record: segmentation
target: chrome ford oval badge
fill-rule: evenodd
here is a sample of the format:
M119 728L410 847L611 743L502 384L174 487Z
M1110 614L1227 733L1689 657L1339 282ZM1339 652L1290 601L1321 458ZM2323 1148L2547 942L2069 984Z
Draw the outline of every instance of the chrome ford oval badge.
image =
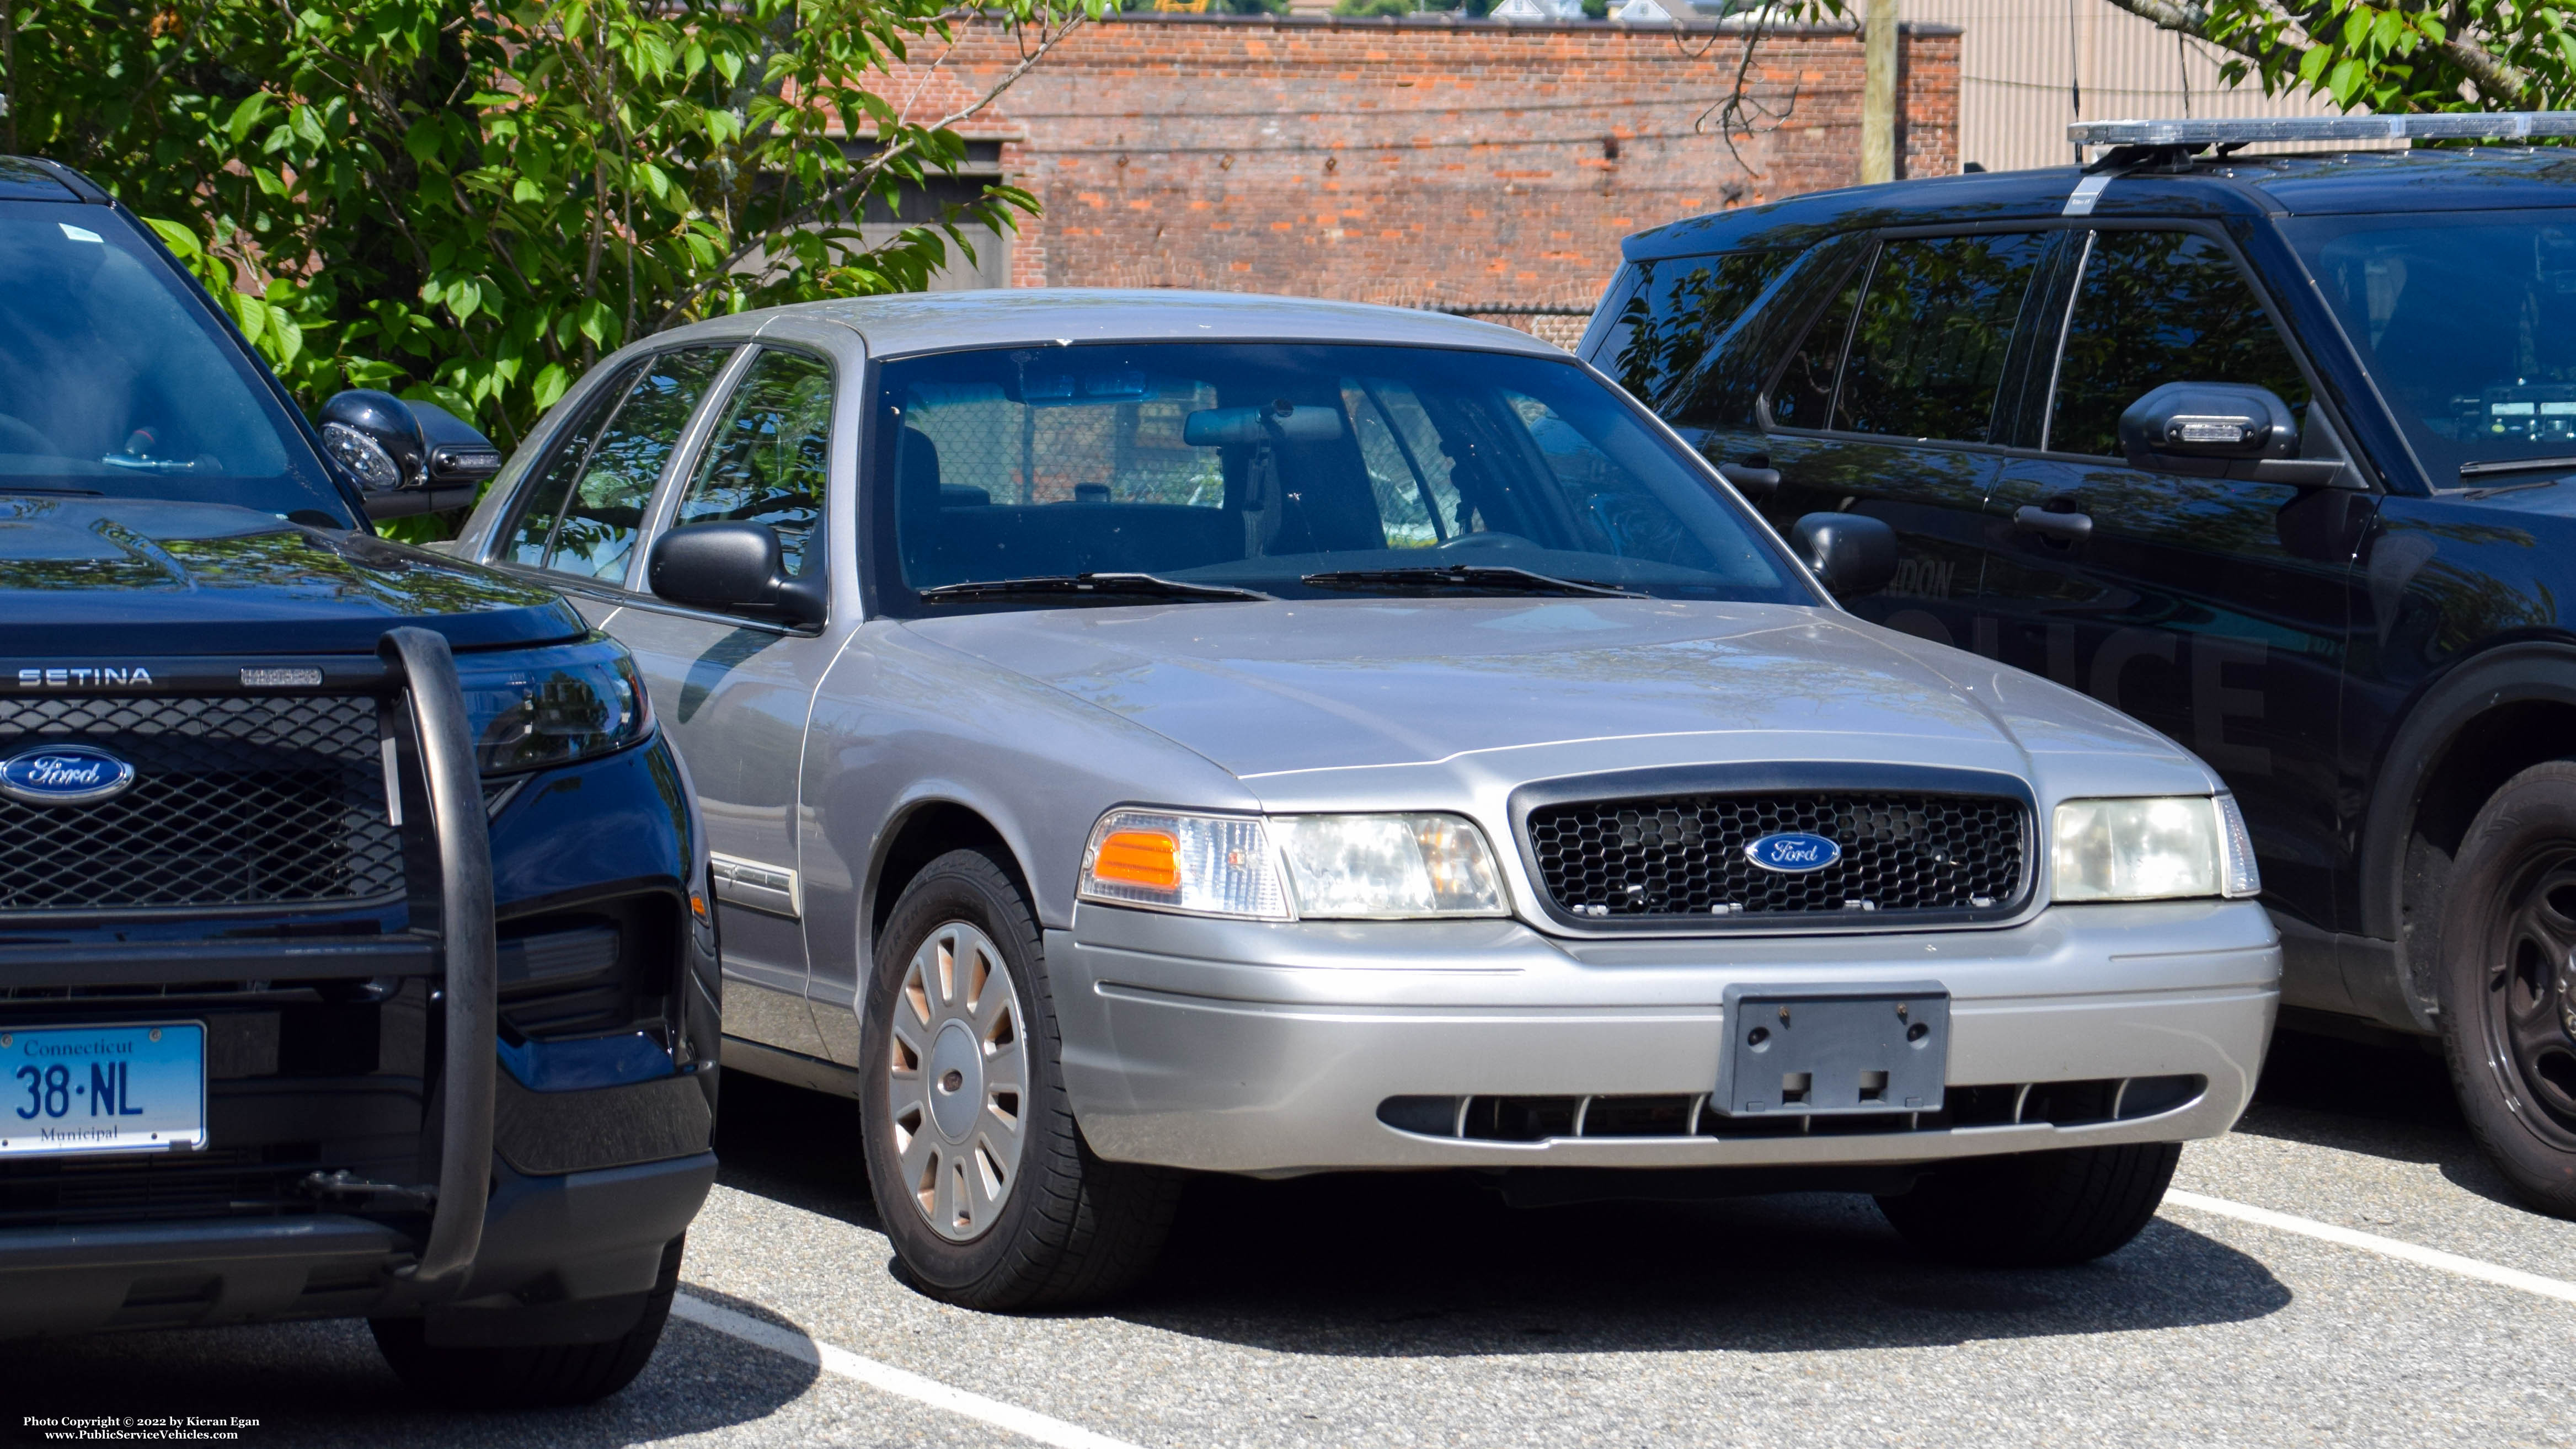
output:
M133 783L135 772L132 764L106 751L89 746L65 744L31 748L0 762L0 795L26 803L47 806L81 805L100 802L120 794Z
M1756 867L1779 873L1808 873L1832 866L1841 859L1842 851L1836 842L1821 836L1802 832L1786 832L1762 836L1744 846L1745 857Z

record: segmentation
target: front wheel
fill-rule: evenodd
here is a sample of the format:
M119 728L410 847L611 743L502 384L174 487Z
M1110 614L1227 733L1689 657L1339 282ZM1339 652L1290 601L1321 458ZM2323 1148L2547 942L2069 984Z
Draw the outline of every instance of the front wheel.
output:
M416 1392L453 1407L491 1409L522 1409L579 1406L612 1395L632 1381L651 1357L664 1330L678 1283L685 1236L665 1247L656 1282L637 1325L620 1336L598 1343L500 1347L434 1345L427 1342L422 1318L371 1320L370 1325L381 1353L398 1378Z
M2524 770L2499 789L2473 821L2457 853L2445 902L2438 983L2441 1036L2464 1116L2477 1139L2518 1195L2539 1211L2576 1219L2576 762L2549 762Z
M861 1099L868 1172L884 1227L909 1278L931 1296L973 1308L1007 1311L1103 1299L1130 1285L1150 1267L1172 1220L1179 1184L1170 1173L1097 1159L1079 1134L1062 1085L1059 1038L1035 915L1009 872L979 851L955 851L933 861L904 889L881 935L865 1008Z
M2179 1144L2153 1143L2058 1150L1964 1160L1935 1169L1904 1195L1877 1199L1883 1215L1911 1245L1933 1257L1982 1267L2061 1267L2092 1261L2125 1246L2143 1230L2162 1200L2179 1159Z

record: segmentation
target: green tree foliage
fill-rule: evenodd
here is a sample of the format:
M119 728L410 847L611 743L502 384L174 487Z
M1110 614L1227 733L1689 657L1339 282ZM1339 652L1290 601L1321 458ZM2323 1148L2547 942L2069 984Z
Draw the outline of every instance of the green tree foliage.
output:
M439 401L509 445L599 356L631 340L708 315L820 297L920 289L975 227L1005 228L1037 205L1026 191L997 183L872 246L858 224L966 158L957 124L992 100L999 86L938 111L889 84L892 63L934 59L951 37L940 0L247 0L1 0L0 59L9 103L0 148L51 157L86 172L148 219L218 296L308 407L342 386L380 386ZM1008 0L1002 12L1020 40L1024 71L1100 0Z
M2268 92L2307 88L2323 93L2345 108L2387 112L2562 109L2576 99L2576 22L2568 9L2547 0L2402 0L2377 4L2364 0L2218 0L2204 6L2189 0L2110 0L2162 27L2202 39L2230 52L2229 80L2254 75Z

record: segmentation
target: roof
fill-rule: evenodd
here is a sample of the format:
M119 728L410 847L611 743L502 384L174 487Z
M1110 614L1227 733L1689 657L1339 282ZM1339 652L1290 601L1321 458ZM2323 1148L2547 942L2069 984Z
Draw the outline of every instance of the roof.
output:
M2576 149L2505 147L2200 158L2179 169L2143 169L2117 173L2096 199L2092 216L2209 216L2576 207ZM2086 173L2069 167L1919 179L1813 193L1759 206L1697 217L1631 236L1622 248L1630 261L1761 247L1803 246L1825 235L1867 227L2052 218L2065 214L2067 200Z
M1563 350L1508 327L1415 309L1256 294L1154 289L1036 288L907 294L802 303L744 316L792 315L841 322L860 332L875 357L1018 344L1126 341L1253 341L1355 342L1467 348L1565 357Z
M0 200L22 200L56 202L76 202L83 199L48 168L28 159L0 154Z

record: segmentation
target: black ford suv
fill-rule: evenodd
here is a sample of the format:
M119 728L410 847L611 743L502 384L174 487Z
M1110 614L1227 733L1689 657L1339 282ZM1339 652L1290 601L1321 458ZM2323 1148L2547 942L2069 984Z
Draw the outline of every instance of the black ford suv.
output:
M1826 508L1880 517L1901 540L1895 582L1847 604L1860 614L2094 694L2193 748L2231 783L2248 819L2285 951L2284 1024L2439 1037L2470 1125L2517 1189L2539 1209L2576 1217L2576 150L2516 146L2270 157L2230 154L2247 140L2398 131L2456 138L2540 133L2565 118L2486 116L2284 122L2102 123L2076 139L2120 145L2092 167L1913 181L1822 193L1637 234L1580 350L1670 421L1778 525Z
M405 1380L455 1399L522 1404L592 1399L627 1383L653 1349L676 1285L683 1234L711 1185L719 986L704 844L684 775L627 656L549 591L375 537L368 511L404 511L499 467L497 452L454 420L377 393L335 398L317 432L149 231L82 177L44 162L0 158L0 1335L362 1315Z

